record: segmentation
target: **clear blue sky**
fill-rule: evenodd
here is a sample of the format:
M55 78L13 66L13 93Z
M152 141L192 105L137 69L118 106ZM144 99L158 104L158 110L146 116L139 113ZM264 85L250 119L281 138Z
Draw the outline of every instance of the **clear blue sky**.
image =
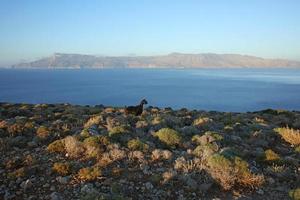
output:
M150 55L167 54L171 52L196 53L212 52L217 53L234 53L247 54L265 57L274 57L300 60L300 0L125 0L39 0L0 0L0 64L15 63L23 59L30 60L50 55L55 52L103 55Z

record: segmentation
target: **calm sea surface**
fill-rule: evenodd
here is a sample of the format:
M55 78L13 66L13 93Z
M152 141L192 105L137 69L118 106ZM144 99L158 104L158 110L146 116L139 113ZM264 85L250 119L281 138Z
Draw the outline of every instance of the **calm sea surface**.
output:
M0 102L37 103L67 103L86 105L90 105L103 104L109 106L122 106L136 104L143 98L147 98L149 105L161 107L171 107L177 109L184 107L192 109L228 111L252 111L270 108L279 109L300 110L300 69L184 69L116 69L94 70L22 70L0 69Z

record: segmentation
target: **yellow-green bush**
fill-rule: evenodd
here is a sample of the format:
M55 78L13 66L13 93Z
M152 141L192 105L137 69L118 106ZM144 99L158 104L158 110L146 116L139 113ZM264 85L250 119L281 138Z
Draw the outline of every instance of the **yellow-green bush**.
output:
M44 139L48 138L50 134L50 132L48 128L44 126L40 126L37 130L36 133L39 138Z
M265 161L276 161L280 160L280 156L272 150L270 149L269 149L265 151Z
M300 200L300 188L295 188L297 189L291 190L289 192L289 197L294 200Z
M173 146L178 145L181 143L182 139L179 133L176 131L172 129L168 128L163 128L161 129L155 133L155 136L159 138L159 140L169 146Z
M225 190L229 190L234 187L238 187L255 188L261 185L264 181L264 180L263 176L257 175L255 175L251 173L248 167L248 163L244 161L240 158L239 157L235 157L231 159L229 159L224 156L220 154L215 154L209 158L208 161L208 166L209 166L208 170L211 175Z
M296 130L288 127L283 127L285 128L278 128L274 129L280 136L281 134L282 139L283 139L287 142L293 145L300 145L300 130Z
M200 117L198 118L193 121L193 125L196 126L200 126L208 124L209 122L213 122L211 121L213 120L207 117Z
M52 168L52 170L60 175L63 175L64 176L69 174L71 170L70 169L70 164L66 162L58 162L54 163L54 164Z
M117 126L115 127L114 127L110 130L109 135L110 137L114 137L117 136L121 134L127 133L128 131L126 126Z
M98 147L100 146L100 142L98 136L92 136L90 137L89 137L85 139L84 138L83 144L84 142L84 145L92 146L93 147Z
M148 145L144 143L139 139L132 139L128 141L127 146L129 149L134 150L147 151L149 149L149 145Z
M52 153L54 152L59 153L61 153L65 151L65 147L64 140L57 140L53 142L48 145L47 150Z
M102 175L101 169L99 167L93 166L95 167L91 167L81 168L78 173L78 178L84 181L90 181L95 180L100 176Z

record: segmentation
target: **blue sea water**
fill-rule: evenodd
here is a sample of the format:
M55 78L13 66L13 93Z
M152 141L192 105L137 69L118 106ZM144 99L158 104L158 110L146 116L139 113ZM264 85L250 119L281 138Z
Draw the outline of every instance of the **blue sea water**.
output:
M84 105L92 105L103 104L109 106L122 106L136 104L143 98L146 98L151 106L166 107L171 107L175 109L184 108L206 110L229 111L245 112L246 111L253 111L270 108L277 109L300 110L300 69L139 69L69 70L50 70L0 69L0 102L31 103L68 103Z

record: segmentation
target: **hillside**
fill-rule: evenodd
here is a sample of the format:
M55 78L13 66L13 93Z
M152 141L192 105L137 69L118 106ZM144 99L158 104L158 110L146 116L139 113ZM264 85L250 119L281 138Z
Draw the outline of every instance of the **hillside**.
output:
M189 54L173 53L168 55L158 56L147 56L125 57L95 56L91 55L71 54L65 54L57 53L52 56L31 62L18 64L11 66L14 68L142 68L162 68L166 67L183 68L195 68L218 67L290 67L300 67L300 62L280 59L266 59L258 57L244 55L234 54Z
M175 110L169 108L161 109L153 107L146 108L141 116L126 115L123 108L96 106L78 106L67 104L18 104L0 103L0 199L48 199L52 200L71 199L93 200L98 199L125 199L129 200L142 199L188 199L192 200L201 199L253 199L262 200L285 199L299 199L300 193L300 129L300 113L280 110L266 110L258 112L238 113L208 112L187 109Z

